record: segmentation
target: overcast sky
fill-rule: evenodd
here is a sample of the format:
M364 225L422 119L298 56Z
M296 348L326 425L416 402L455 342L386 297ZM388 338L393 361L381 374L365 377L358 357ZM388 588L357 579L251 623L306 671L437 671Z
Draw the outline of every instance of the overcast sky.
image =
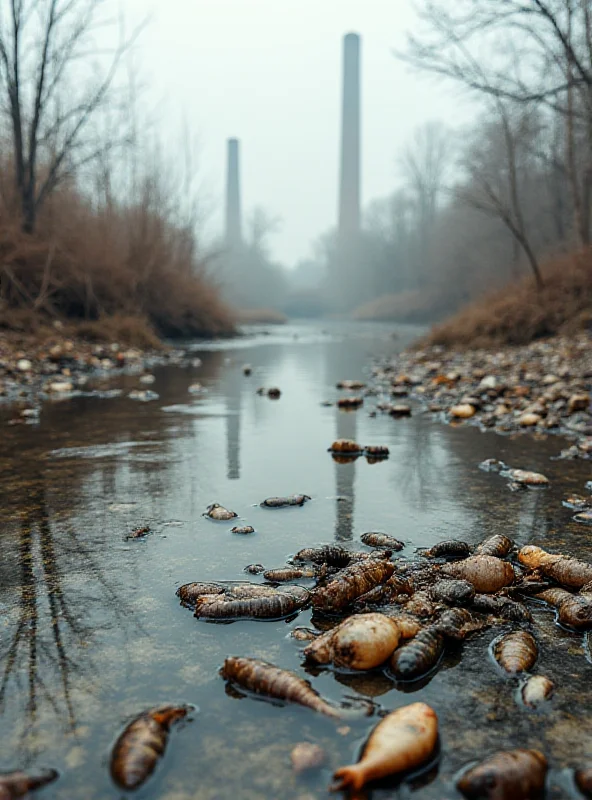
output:
M227 137L237 137L241 140L242 197L245 213L258 204L281 217L282 225L272 242L274 256L289 265L308 254L314 238L335 224L337 211L342 36L352 30L362 35L362 203L390 193L397 181L396 156L420 122L438 117L453 125L458 119L458 99L441 84L409 72L391 53L404 45L406 31L414 26L413 0L125 0L124 7L133 20L152 12L152 21L137 47L141 73L150 86L150 98L166 98L159 111L160 124L166 134L184 117L200 141L201 175L215 209L209 222L210 232L221 226L225 175L225 150Z

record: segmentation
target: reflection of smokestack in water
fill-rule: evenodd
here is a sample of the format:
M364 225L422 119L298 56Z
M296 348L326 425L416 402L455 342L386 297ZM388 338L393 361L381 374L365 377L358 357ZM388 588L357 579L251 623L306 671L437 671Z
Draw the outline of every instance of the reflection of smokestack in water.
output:
M350 33L343 38L343 82L341 148L339 211L338 230L342 242L358 237L360 227L360 38L358 34Z
M355 460L350 464L341 464L335 463L334 467L335 471L336 495L347 499L336 501L335 541L351 541L353 536L354 491L355 471ZM337 410L337 440L342 438L356 440L357 426L356 412L345 412Z
M238 139L228 139L227 166L226 218L225 238L227 248L232 249L240 245L242 239L241 226L240 186L239 173L239 143Z
M237 370L233 370L225 377L224 386L226 397L226 408L227 412L226 425L227 479L232 480L240 479L240 429L242 390L243 383L242 376Z

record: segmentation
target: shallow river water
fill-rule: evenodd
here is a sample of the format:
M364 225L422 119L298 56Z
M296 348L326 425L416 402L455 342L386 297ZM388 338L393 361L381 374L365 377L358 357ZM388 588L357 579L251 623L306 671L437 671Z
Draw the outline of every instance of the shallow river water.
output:
M243 567L256 561L273 568L302 547L336 541L364 549L358 539L366 530L386 531L407 542L403 555L444 538L461 538L473 543L495 532L590 559L591 529L571 522L572 513L560 505L566 491L581 492L592 471L587 464L551 460L564 445L558 438L502 437L467 427L451 428L417 412L410 420L368 416L374 397L358 412L346 413L320 403L337 397L336 380L365 377L373 356L397 352L415 337L416 329L371 325L308 324L255 333L235 341L196 346L201 367L155 369L157 400L143 404L123 396L114 399L80 398L45 403L39 426L6 426L9 411L0 407L0 770L44 766L58 768L62 777L38 797L74 800L123 797L109 779L109 750L127 720L149 706L177 701L197 706L190 720L173 729L164 761L136 797L175 800L325 799L333 769L354 760L376 718L360 717L337 724L304 708L281 706L228 694L218 671L226 655L258 656L307 677L321 694L334 702L365 696L387 711L418 699L430 703L439 714L441 746L438 761L418 779L376 787L372 798L457 798L454 777L463 765L502 747L537 746L545 752L552 768L548 798L576 797L567 769L592 758L592 667L587 640L557 627L550 611L534 609L540 657L534 671L551 677L558 687L546 711L530 712L516 702L518 683L501 675L487 647L504 627L489 628L448 654L430 679L400 687L381 670L361 676L321 669L307 676L301 661L301 645L288 636L292 627L310 624L309 610L293 621L204 623L180 606L174 592L180 584L194 580L244 579ZM551 488L511 493L500 476L481 472L476 465L490 456L549 475ZM338 437L355 438L363 444L387 444L392 455L382 463L335 464L326 448ZM293 777L289 756L294 743L314 741L328 750L328 767L304 780ZM226 505L257 530L252 536L231 535L232 522L214 522L201 515L212 501ZM267 496L302 492L313 497L304 507L268 511L257 506ZM280 401L255 394L259 385L281 387ZM126 533L147 524L153 532L143 540L126 540ZM110 381L109 386L139 387L137 376ZM187 388L198 380L206 391L194 396ZM245 361L254 365L250 378L241 371Z

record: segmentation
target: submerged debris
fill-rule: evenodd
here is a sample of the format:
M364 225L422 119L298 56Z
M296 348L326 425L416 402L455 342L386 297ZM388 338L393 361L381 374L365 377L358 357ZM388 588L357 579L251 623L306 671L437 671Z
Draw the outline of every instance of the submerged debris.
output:
M363 450L362 446L353 440L343 439L338 439L332 443L329 449L329 452L342 455L352 456L356 456L361 454Z
M547 477L540 473L518 469L508 469L501 472L501 476L509 479L510 481L528 486L539 486L548 485L549 481Z
M158 761L164 754L171 725L187 716L190 709L188 706L162 706L144 712L130 723L117 740L113 749L111 760L111 774L114 781L122 790L133 790L142 785L153 772Z
M217 503L209 505L203 515L215 520L221 520L226 521L237 517L238 514L224 507Z
M437 716L433 709L424 703L413 703L390 713L374 728L363 750L360 760L357 764L339 768L333 776L337 783L332 787L333 791L348 790L357 793L370 781L401 773L420 766L426 762L434 752L438 736L438 723Z
M312 498L304 494L294 494L294 495L283 497L270 497L261 502L261 507L272 508L280 508L292 506L302 506L307 501Z
M249 525L245 526L236 526L231 529L231 533L245 535L251 534L255 532L254 527Z
M400 551L405 547L404 543L390 535L378 532L366 532L360 538L363 543L368 546L376 548L386 548L395 551Z

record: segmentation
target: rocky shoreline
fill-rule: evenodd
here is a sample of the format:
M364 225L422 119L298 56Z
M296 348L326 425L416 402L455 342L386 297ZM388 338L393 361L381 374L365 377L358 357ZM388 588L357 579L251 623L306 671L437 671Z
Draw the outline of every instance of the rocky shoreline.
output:
M561 453L562 458L592 459L592 336L585 334L574 337L561 337L532 343L525 346L492 350L454 350L435 345L418 350L409 350L376 364L373 369L373 393L388 395L389 399L378 404L378 409L395 417L404 416L406 398L420 402L423 409L450 424L471 424L503 434L516 434L523 432L560 435L574 440L573 444Z
M90 386L91 379L103 379L120 375L138 375L141 385L148 386L155 380L149 371L157 365L193 363L194 359L183 350L175 348L149 349L130 347L116 343L98 344L70 337L57 328L54 335L42 338L29 335L0 334L0 406L15 404L21 407L13 422L34 422L41 402L51 397L65 397L86 394L118 395L120 390L100 391ZM134 399L145 400L156 396L147 389L137 391Z

